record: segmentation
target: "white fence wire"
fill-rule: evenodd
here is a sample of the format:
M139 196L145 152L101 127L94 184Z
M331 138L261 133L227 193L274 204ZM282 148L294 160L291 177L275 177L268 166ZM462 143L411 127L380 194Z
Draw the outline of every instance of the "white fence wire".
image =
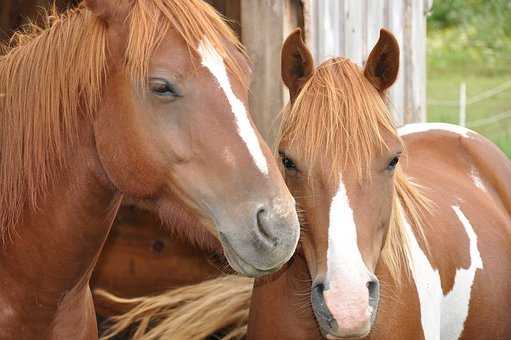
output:
M472 128L477 128L497 123L503 120L511 117L511 110L506 111L493 114L489 117L484 118L467 122L467 117L469 113L466 108L480 102L494 97L502 93L511 89L511 79L495 87L480 93L470 98L467 98L466 91L466 85L464 82L460 84L460 88L458 100L440 100L430 99L427 104L434 107L449 107L451 108L458 107L458 123L463 126L468 126ZM511 105L511 96L510 98L510 107Z

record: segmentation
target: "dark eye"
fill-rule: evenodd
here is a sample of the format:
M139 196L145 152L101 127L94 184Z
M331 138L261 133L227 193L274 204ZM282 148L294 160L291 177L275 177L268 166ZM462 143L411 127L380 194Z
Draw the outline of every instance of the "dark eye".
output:
M399 157L398 156L394 156L389 162L387 166L386 170L391 171L395 170L396 167L399 161Z
M151 92L157 96L161 97L172 98L180 97L182 96L180 92L175 85L164 79L160 78L152 78L150 81L150 88Z
M279 154L281 158L282 163L285 169L297 171L297 168L294 162L289 158L288 158L284 152L279 152Z

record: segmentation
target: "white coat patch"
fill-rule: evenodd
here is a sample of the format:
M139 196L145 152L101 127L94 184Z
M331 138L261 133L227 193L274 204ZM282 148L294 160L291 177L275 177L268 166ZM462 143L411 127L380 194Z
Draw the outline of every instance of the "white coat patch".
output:
M471 290L477 269L483 269L483 263L477 245L477 237L469 221L458 206L451 206L460 221L469 239L470 255L470 265L468 269L459 268L456 272L453 289L444 296L442 291L440 277L438 270L433 268L428 259L420 247L408 222L404 222L406 235L409 243L411 255L411 269L413 278L415 282L419 298L421 315L421 324L426 340L455 340L459 338L463 330L464 323L468 315Z
M461 135L465 137L470 137L470 134L478 134L471 130L461 126L445 123L413 123L411 124L407 124L403 126L398 129L398 134L401 136L417 133L425 132L435 130L440 130L447 131Z
M487 191L480 177L480 175L477 169L473 168L472 168L470 173L470 177L471 177L476 187L477 187L483 191Z
M451 206L462 224L469 239L470 259L470 265L468 269L461 268L456 271L455 282L453 288L444 298L442 302L442 312L441 339L458 339L462 334L464 323L468 315L472 287L477 269L483 269L483 264L477 244L477 237L471 224L458 206Z
M404 221L405 232L409 243L411 260L411 270L413 278L415 282L420 304L421 322L425 340L440 340L440 316L441 300L443 296L440 279L439 272L432 267L427 257L421 249L408 221Z
M228 76L223 59L207 39L202 39L198 47L198 51L202 59L202 65L209 69L218 82L225 94L234 114L235 121L237 126L239 135L245 143L256 165L263 174L268 175L268 169L267 161L262 151L256 134L248 118L247 112L244 104L234 93L230 82Z

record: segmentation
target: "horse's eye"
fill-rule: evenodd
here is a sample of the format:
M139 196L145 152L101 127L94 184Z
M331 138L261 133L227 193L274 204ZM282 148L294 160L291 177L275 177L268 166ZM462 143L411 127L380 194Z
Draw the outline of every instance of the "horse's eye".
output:
M290 170L297 171L297 168L294 162L289 158L288 158L284 152L279 152L280 158L281 156L282 163L285 169Z
M173 98L182 97L180 92L175 85L164 79L160 78L152 78L150 81L150 88L151 92L157 96L171 99Z
M386 170L391 171L395 170L396 167L399 161L399 157L398 156L394 156L389 162L387 166Z

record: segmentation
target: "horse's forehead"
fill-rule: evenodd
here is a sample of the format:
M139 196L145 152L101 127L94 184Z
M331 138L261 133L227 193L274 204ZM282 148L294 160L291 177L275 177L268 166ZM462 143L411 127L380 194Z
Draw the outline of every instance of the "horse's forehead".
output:
M230 78L228 74L224 59L206 37L199 43L198 52L201 57L201 64L212 74L230 106L239 135L246 145L256 165L263 174L268 175L268 166L266 158L261 148L256 132L249 119L246 105L238 96L235 92Z

